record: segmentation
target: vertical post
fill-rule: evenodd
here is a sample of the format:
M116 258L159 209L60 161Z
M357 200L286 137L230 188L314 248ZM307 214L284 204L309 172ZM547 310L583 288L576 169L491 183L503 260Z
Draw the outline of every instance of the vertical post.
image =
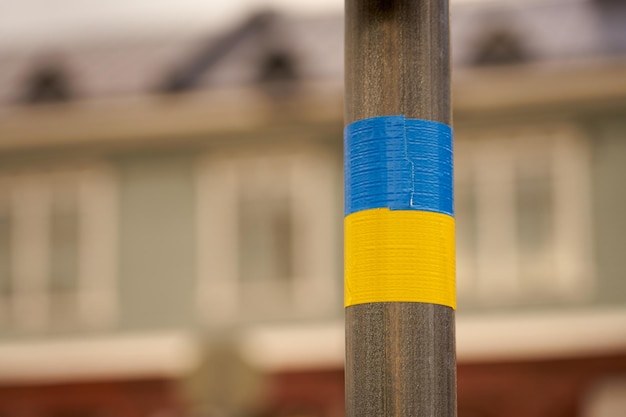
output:
M454 223L452 181L452 148L450 106L449 22L447 0L346 0L345 53L345 178L346 184L345 231L346 399L346 417L456 417L455 288Z

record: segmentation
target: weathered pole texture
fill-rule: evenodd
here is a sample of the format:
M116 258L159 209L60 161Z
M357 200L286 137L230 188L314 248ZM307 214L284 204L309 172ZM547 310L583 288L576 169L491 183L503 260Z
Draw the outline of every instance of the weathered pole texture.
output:
M345 231L346 417L456 417L455 301L455 272L450 99L449 26L448 0L346 0L345 53L345 178L346 184Z

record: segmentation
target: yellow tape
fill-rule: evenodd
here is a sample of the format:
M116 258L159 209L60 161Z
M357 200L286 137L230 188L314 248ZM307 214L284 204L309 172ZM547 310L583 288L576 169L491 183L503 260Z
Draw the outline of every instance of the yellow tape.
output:
M345 284L344 303L346 307L357 304L376 302L420 302L444 305L456 309L454 218L445 214L421 211L409 211L382 209L371 209L352 213L345 218Z

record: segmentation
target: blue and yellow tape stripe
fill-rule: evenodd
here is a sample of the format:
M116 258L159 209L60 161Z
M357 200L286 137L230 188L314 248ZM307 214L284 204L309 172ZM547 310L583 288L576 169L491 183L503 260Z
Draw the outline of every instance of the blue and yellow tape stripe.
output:
M387 116L361 120L348 125L345 130L344 154L345 162L345 215L364 210L375 208L388 208L392 210L420 210L444 213L453 216L452 133L450 127L438 122L412 119L408 119L403 116Z
M456 308L452 132L449 126L433 121L410 119L403 116L384 116L361 120L348 125L345 130L345 218L344 223L345 255L345 306L376 302L418 302L438 304Z

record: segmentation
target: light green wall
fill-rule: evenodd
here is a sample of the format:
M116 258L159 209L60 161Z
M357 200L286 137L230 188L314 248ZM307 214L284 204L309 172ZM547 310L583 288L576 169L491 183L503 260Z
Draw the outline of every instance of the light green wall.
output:
M193 156L188 153L162 152L158 153L125 156L119 160L120 202L119 265L120 299L120 326L124 329L159 329L186 326L192 323L195 316L193 294L195 283L195 214Z
M594 141L593 164L594 168L593 185L595 250L597 277L596 302L602 304L620 304L626 307L626 119L623 115L593 123Z

